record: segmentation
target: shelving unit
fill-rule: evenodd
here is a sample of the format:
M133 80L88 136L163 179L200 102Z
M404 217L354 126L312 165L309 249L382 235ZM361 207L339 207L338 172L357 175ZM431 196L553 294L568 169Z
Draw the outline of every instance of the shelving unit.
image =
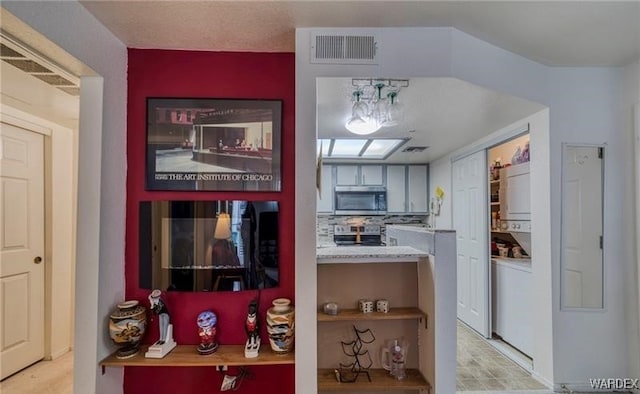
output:
M499 216L500 208L500 191L499 193L500 185L500 178L495 180L490 180L489 183L490 212L489 221L491 228L491 232L499 232L501 228L494 228L492 225L492 214L495 213ZM492 194L494 197L497 193L498 197L498 201L492 201Z
M371 382L367 381L366 376L360 376L356 382L350 383L341 383L336 380L334 369L318 369L318 389L325 391L378 391L401 390L430 390L430 385L417 369L407 369L407 378L398 380L389 375L389 372L383 369L370 369Z
M421 288L418 266L421 257L417 255L395 256L386 258L381 255L363 251L361 255L346 256L342 255L322 259L318 265L318 300L320 304L329 301L337 302L340 307L354 305L360 297L373 300L384 298L389 300L390 308L388 313L377 312L363 313L358 309L344 308L336 315L325 314L320 305L317 313L318 331L318 391L370 392L408 390L430 392L431 386L425 376L426 361L432 349L426 347L424 341L428 335L428 315L422 308L427 299L425 290ZM336 378L335 369L340 363L345 361L340 342L350 340L352 327L359 329L371 329L376 339L372 344L365 347L369 352L373 363L369 372L371 382L362 374L352 383L341 382ZM407 362L407 379L397 380L381 367L379 350L387 340L400 337L407 339L410 345Z
M371 320L387 320L422 319L426 319L426 314L418 308L413 307L399 308L391 308L388 313L375 312L367 313L363 313L356 309L348 309L342 310L336 315L329 315L322 312L318 312L317 321L320 322L348 321Z
M126 366L139 367L164 367L168 366L179 367L224 366L267 365L295 364L295 360L294 353L278 354L274 353L268 345L262 345L259 354L257 358L248 359L244 357L244 345L220 345L215 353L208 355L201 355L196 351L197 345L179 345L162 359L145 358L144 355L149 346L143 346L139 352L133 357L126 359L119 359L113 354L102 360L99 364L103 369L104 374L104 367L122 367Z

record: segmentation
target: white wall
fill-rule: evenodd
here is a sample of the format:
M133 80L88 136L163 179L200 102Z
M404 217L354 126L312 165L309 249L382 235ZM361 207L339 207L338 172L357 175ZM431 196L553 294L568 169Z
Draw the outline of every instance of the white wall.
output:
M451 159L448 155L444 157L429 163L429 189L432 197L435 197L435 191L438 186L444 190L444 195L440 209L439 215L436 215L429 220L433 228L440 229L452 229L453 225L452 210L452 186Z
M629 326L630 318L625 316L625 311L638 310L638 297L631 297L621 284L636 270L633 235L624 229L629 226L629 212L633 211L632 168L627 164L633 160L630 133L622 128L619 115L622 98L622 70L618 68L550 68L508 52L454 29L442 28L376 29L382 36L379 45L380 61L378 66L309 65L309 34L312 29L298 29L296 43L296 145L298 154L296 164L296 220L298 236L296 240L296 298L313 312L315 305L315 279L315 268L305 263L313 259L313 250L308 246L314 243L313 191L315 132L315 94L314 79L319 76L454 77L495 90L537 102L549 107L549 111L538 113L542 137L537 142L531 137L531 156L548 159L533 168L535 189L539 195L531 207L539 212L537 230L545 237L532 239L535 255L544 260L546 283L535 283L547 287L538 306L540 336L550 345L553 340L553 353L537 354L535 368L542 378L555 383L584 384L593 376L626 376L631 355L638 354L637 329ZM606 271L606 311L597 313L560 311L559 269L560 149L562 142L594 142L607 144L606 182L609 192L605 203ZM315 359L315 343L305 343L299 352L297 377L308 376ZM438 168L446 170L446 163L437 160L432 166L432 191L436 183L446 186L446 175L438 175ZM315 333L315 317L304 315L301 329L312 337ZM438 225L446 227L444 212ZM546 117L550 119L549 127L543 124Z
M402 29L340 29L340 32L368 33L383 32L379 44L380 64L376 66L368 65L314 65L309 63L310 55L309 49L311 29L297 29L296 35L296 225L295 253L296 257L296 318L297 332L304 333L305 340L298 339L296 345L296 393L317 393L317 324L316 320L317 274L315 262L316 222L315 160L316 152L316 77L382 77L445 76L449 73L451 28L432 28L427 33L422 29L407 28ZM451 332L455 336L455 327Z
M53 246L51 258L52 265L50 273L50 286L47 290L48 309L51 311L48 317L51 321L51 331L49 347L49 354L55 358L67 352L72 346L73 307L72 306L74 287L72 271L75 270L75 253L76 239L73 231L76 207L74 203L74 185L75 181L73 148L76 131L61 127L54 127L51 140L52 163L51 170L51 183L55 186L55 190L50 189L51 207L51 242Z
M581 382L588 389L588 378L596 376L626 376L630 351L638 351L627 332L628 320L626 305L638 301L628 299L623 284L629 273L634 256L632 233L626 230L630 228L628 212L633 211L632 182L631 163L633 154L630 133L623 131L618 115L620 109L622 94L621 70L612 68L590 68L576 69L566 68L562 69L551 69L548 77L549 101L551 121L551 180L552 190L561 190L561 144L565 142L576 143L605 144L604 252L605 308L602 312L582 311L564 311L560 309L560 275L554 275L554 359L556 382L570 384L578 388ZM559 193L554 193L552 197L551 214L552 264L555 274L560 268L560 233L561 201ZM593 341L593 338L608 338L601 341Z
M624 72L624 92L623 108L621 116L625 125L634 139L635 151L635 212L636 224L635 222L636 267L635 276L631 269L626 280L625 287L629 298L638 300L637 308L640 308L640 60L625 67ZM640 347L640 309L635 310L632 303L628 307L629 322L628 326L629 330L629 335L632 339L635 331L639 333L636 339L636 346ZM629 376L640 376L640 354L630 354L629 367ZM634 314L636 318L634 323L633 319ZM632 227L629 231L634 231Z
M631 180L630 167L627 163L632 159L629 134L622 130L618 117L622 95L620 68L549 68L523 61L514 55L508 56L503 51L460 32L454 33L454 42L462 44L454 49L456 75L469 81L540 102L550 107L550 162L551 190L560 190L560 148L562 142L604 143L608 144L605 179L608 192L605 204L605 220L606 312L600 313L559 311L559 261L560 193L551 192L551 266L553 277L553 328L554 346L553 369L554 382L573 384L578 388L593 376L626 376L629 354L638 354L637 330L629 326L625 311L637 310L637 298L631 298L620 285L636 268L632 267L633 241L624 213L633 210L631 191L628 186ZM608 338L594 344L593 338ZM537 192L546 192L538 188ZM535 153L532 147L532 158Z
M531 160L530 164L532 189L540 192L532 201L532 227L538 229L550 228L549 208L550 204L550 193L542 193L541 190L549 190L549 111L545 109L539 112L491 133L482 139L460 149L430 164L430 190L439 185L445 189L445 193L451 188L452 170L451 161L465 156L473 152L493 146L497 143L510 139L529 128L531 134L521 137L530 140ZM552 291L551 241L549 231L534 231L532 235L533 277L533 290L535 295L533 306L535 316L540 318L533 319L534 323L533 357L534 361L533 374L549 385L553 383L553 331L551 313L553 304ZM441 212L436 222L439 228L452 228L452 208L451 199L445 196Z
M126 149L126 47L78 3L64 1L38 2L4 1L2 6L7 10L96 71L101 77L82 78L80 109L78 200L76 307L74 389L78 393L118 393L122 391L122 369L110 368L102 376L97 364L112 348L107 332L107 318L112 307L124 298L124 266Z

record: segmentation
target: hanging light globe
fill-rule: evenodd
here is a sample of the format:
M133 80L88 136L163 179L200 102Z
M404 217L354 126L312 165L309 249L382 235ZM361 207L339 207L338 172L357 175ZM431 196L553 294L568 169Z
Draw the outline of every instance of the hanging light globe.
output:
M360 100L362 92L358 90L353 93L355 100L352 109L352 115L346 123L345 126L347 130L355 134L361 135L365 135L373 133L380 129L381 126L370 117L368 111L368 106L366 102Z
M371 134L379 130L380 126L374 121L370 119L352 118L345 125L346 129L352 133L360 135L366 135Z

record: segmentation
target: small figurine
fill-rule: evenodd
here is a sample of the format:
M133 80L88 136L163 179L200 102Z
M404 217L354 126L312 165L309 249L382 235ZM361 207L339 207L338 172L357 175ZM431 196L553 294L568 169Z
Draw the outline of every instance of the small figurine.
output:
M159 321L159 331L160 335L159 340L154 343L148 350L144 356L148 358L162 358L172 350L176 345L172 335L173 327L170 323L170 318L167 307L160 297L162 292L158 289L154 289L148 297L150 304L150 308L154 313L158 315Z
M169 324L170 319L168 311L165 304L160 297L162 291L155 289L148 297L150 303L150 307L153 312L159 317L159 327L160 337L157 343L161 345L165 342L167 333L167 329Z
M260 346L260 342L258 316L258 305L257 300L253 299L249 304L248 309L248 313L247 318L245 324L245 329L248 337L245 346L245 358L257 358Z
M214 312L208 310L199 314L197 320L197 324L199 328L199 335L201 339L201 342L197 349L198 353L202 355L205 355L213 353L217 350L218 346L217 342L215 341L216 337L216 329L217 317Z

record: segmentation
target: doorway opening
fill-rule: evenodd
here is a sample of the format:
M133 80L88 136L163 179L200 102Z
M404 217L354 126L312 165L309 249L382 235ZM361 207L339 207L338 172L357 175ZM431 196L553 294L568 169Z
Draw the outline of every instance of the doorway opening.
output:
M31 285L26 287L14 286L17 291L29 289L36 291L27 297L4 297L0 319L3 334L2 363L2 384L9 384L9 377L41 360L72 360L74 331L76 223L79 99L79 79L60 68L56 63L33 50L27 43L18 41L21 32L33 39L32 30L25 25L22 31L12 30L12 35L3 31L1 39L2 51L0 64L2 79L1 87L2 137L15 142L18 148L21 136L34 137L42 141L28 157L38 156L42 161L33 167L34 174L29 179L28 195L34 194L31 184L38 185L39 201L36 206L41 207L41 220L25 226L41 246L38 250L25 249L23 265L34 269L23 275ZM10 202L8 198L3 207L2 218L10 221L24 204L16 194ZM35 312L20 327L30 327L27 335L21 329L9 328L16 325L12 312L23 307ZM10 350L34 343L28 357L15 357ZM1 281L4 289L17 282L3 272ZM34 274L40 275L42 280L30 281ZM4 173L7 166L3 166L2 177L13 175ZM3 253L11 248L3 246ZM15 190L21 189L17 182ZM67 380L72 385L72 377ZM19 153L19 148L12 152ZM22 351L13 353L26 354Z
M475 280L469 279L469 284L487 281L486 325L474 326L465 320L465 314L458 314L457 388L458 392L471 391L520 391L548 389L543 383L534 378L533 359L535 353L533 340L534 332L534 296L533 255L531 245L531 191L529 137L529 126L515 130L486 144L484 150L486 171L483 177L486 188L482 197L486 220L475 228L486 236L485 241L488 247L479 257L486 269L486 274L476 275ZM454 206L454 224L462 220L456 221ZM458 278L458 286L462 286Z

